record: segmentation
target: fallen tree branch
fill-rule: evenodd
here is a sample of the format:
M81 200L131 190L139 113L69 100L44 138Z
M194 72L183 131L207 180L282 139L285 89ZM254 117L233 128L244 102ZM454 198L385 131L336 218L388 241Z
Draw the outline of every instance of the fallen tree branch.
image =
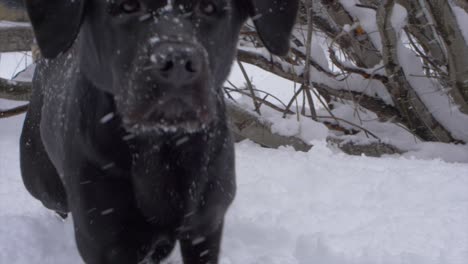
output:
M307 152L314 146L295 136L285 136L273 133L271 130L272 123L260 119L259 116L242 108L237 104L231 101L227 101L227 108L230 119L230 127L238 142L245 139L250 139L256 143L269 148L277 148L283 146L291 146L297 151L302 151ZM331 145L335 146L347 154L352 155L364 155L372 157L379 157L383 155L396 154L400 154L404 152L395 147L379 141L363 144L358 144L348 140L334 137L328 137L327 142Z
M381 55L376 48L368 35L369 33L364 30L360 24L354 29L338 39L336 41L346 54L351 57L358 67L367 68L372 68L381 61ZM331 39L335 39L344 32L341 31L345 25L354 25L359 22L352 16L349 13L339 1L319 0L313 0L315 6L321 6L330 17L328 23L331 22L335 24L338 30L330 31L329 25L323 24L328 22L317 18L323 15L315 13L314 23L328 35ZM315 8L316 13L322 9L318 8Z
M279 112L285 113L288 114L296 114L292 111L286 109L287 106L277 97L269 93L262 90L254 89L252 90L257 93L261 93L265 94L265 98L263 99L260 98L254 95L253 96L257 97L258 102L262 105L265 105ZM247 97L252 98L252 94L249 92L244 92L248 89L244 89L234 88L224 87L224 89L228 94L232 92L238 93ZM265 99L269 97L273 98L280 103L285 107L284 109ZM228 97L233 100L235 100L231 97Z
M345 153L349 155L354 155L359 156L363 155L371 157L380 157L383 155L402 154L403 152L395 147L386 143L380 142L373 142L366 144L358 144L354 142L348 140L332 137L328 137L327 141L329 145L334 146L338 148Z
M0 52L13 52L30 51L33 44L34 39L31 27L22 25L8 26L0 26Z
M17 115L25 113L28 110L29 104L27 104L25 105L19 106L11 109L5 110L1 110L0 108L0 119L3 118L8 118Z
M0 78L0 98L9 100L20 101L29 101L30 96L32 91L32 84L29 82L24 82L12 81Z
M426 0L426 3L434 18L436 28L443 40L447 49L447 54L449 66L449 73L452 86L450 90L450 94L455 102L460 106L460 110L466 114L468 114L468 61L466 58L466 54L468 54L468 44L462 34L462 25L459 25L458 22L448 1Z
M329 48L330 59L337 67L346 72L354 73L362 76L363 78L368 79L373 79L378 80L385 84L388 83L388 79L386 76L378 74L374 72L372 72L368 69L350 66L343 63L338 59L335 52L333 48Z
M383 120L391 120L396 118L400 121L400 115L397 109L387 104L380 99L363 94L355 91L343 90L330 87L326 84L312 81L312 85L323 97L327 97L331 96L347 100L353 100L353 98L359 98L359 105L372 111L378 115ZM280 63L272 63L264 57L257 53L243 50L239 50L238 57L241 61L251 64L289 80L295 82L303 82L303 76L293 72L294 71L287 71L281 67Z
M407 78L404 70L401 65L400 59L398 55L398 48L401 40L392 24L392 15L394 6L396 0L383 0L379 8L377 18L378 27L381 35L383 51L383 59L389 81L387 85L397 110L400 112L405 125L424 140L428 141L453 142L454 140L451 135L434 117L415 90Z
M302 75L300 76L295 72L291 69L287 70L283 69L280 63L273 62L267 59L258 53L245 50L241 49L238 49L237 57L239 61L245 62L263 69L272 73L279 76L289 80L298 82L302 82Z
M277 148L281 146L292 146L297 151L302 151L307 152L313 147L301 139L297 137L282 136L271 132L272 123L265 120L260 120L259 116L252 113L242 108L237 104L231 101L226 101L228 114L230 118L230 125L231 131L235 134L237 139L245 139L247 138L263 146L271 148Z
M19 22L26 22L29 20L24 7L23 1L19 0L4 0L0 1L0 20L12 21Z
M387 121L392 120L398 122L402 122L401 117L399 113L396 108L392 106L387 104L379 98L372 97L358 92L346 90L341 90L333 89L329 87L325 84L313 82L314 88L322 95L330 96L346 100L359 102L359 105L377 114L381 121Z
M408 12L408 23L406 27L408 31L418 40L418 44L422 46L426 53L430 54L434 62L438 64L437 67L441 67L447 65L447 58L445 53L445 49L442 43L441 44L442 39L438 36L431 20L432 19L428 17L428 13L423 11L426 7L422 5L422 1L406 0L397 0L397 3L403 6Z
M455 3L458 7L463 8L468 14L468 1L464 0L454 0L454 5Z

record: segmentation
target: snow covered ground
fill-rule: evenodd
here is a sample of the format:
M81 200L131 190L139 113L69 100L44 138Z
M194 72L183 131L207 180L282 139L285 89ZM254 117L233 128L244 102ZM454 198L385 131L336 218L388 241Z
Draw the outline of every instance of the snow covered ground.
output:
M347 156L327 147L323 141L314 142L315 147L308 153L296 152L288 148L276 150L262 148L249 141L237 144L238 195L227 216L221 264L464 264L468 263L468 163L448 163L440 159L420 160L407 155L376 158ZM71 219L63 223L45 209L26 192L21 181L18 158L18 142L23 116L0 120L0 264L77 264L82 263L75 249ZM467 155L466 149L445 145L430 144L420 148L417 157L432 158L435 150L445 149L440 153L460 156ZM180 258L176 252L168 262L173 264L180 263ZM0 101L0 108L12 107L12 102Z
M335 153L319 142L310 153L300 153L286 148L277 150L265 149L250 142L243 142L237 145L237 164L239 193L235 202L228 214L223 247L222 263L229 264L403 264L465 264L468 260L468 164L452 164L437 160L427 161L398 157L381 158L353 157ZM71 221L61 222L27 194L23 187L18 167L18 139L22 116L0 121L0 263L35 264L81 263L74 246ZM174 263L179 263L176 255L171 258Z

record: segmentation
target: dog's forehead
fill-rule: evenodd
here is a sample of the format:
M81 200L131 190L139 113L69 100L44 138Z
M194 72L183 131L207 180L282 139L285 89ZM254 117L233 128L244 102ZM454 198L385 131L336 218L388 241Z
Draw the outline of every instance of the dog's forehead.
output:
M190 7L197 6L199 3L210 2L219 6L226 6L228 2L231 2L228 0L209 0L211 1L203 0L156 0L158 1L160 5L172 7ZM155 1L153 0L145 0L150 3Z
M161 5L169 6L173 5L172 6L179 4L189 4L194 5L200 2L207 2L207 0L144 0L145 2L150 3L157 3ZM222 3L229 2L226 0L210 0L210 2L217 3Z
M194 6L201 2L205 2L208 0L140 0L149 7L155 8L172 7L185 6L183 7L190 6ZM230 0L210 0L212 3L220 5L226 5L232 1ZM121 2L128 1L129 0L104 0L105 3L109 4L113 4ZM132 1L136 1L138 0L134 0Z

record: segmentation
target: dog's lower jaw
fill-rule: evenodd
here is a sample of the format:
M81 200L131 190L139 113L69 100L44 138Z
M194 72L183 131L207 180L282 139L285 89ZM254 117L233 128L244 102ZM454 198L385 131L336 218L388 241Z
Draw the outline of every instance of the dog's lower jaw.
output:
M152 116L150 114L148 118L135 117L131 118L124 115L122 121L124 129L128 132L135 135L143 135L175 133L186 133L190 134L203 132L209 130L209 128L214 126L219 122L221 118L217 116L220 112L220 111L212 109L211 111L207 109L203 109L193 112L189 112L176 116L172 116L166 117L164 113L157 113Z
M176 122L169 122L164 119L162 119L155 121L145 121L137 122L131 121L124 117L122 121L124 129L129 133L137 136L166 134L183 133L190 134L206 132L209 128L214 126L219 120L216 116L208 119L202 118L191 119L187 120L183 120Z
M125 130L131 134L136 135L166 134L169 133L187 133L191 134L205 131L209 126L209 124L204 124L198 121L187 121L177 124L166 124L165 122L153 123L147 122L149 123L143 123L133 124L124 120L124 126Z

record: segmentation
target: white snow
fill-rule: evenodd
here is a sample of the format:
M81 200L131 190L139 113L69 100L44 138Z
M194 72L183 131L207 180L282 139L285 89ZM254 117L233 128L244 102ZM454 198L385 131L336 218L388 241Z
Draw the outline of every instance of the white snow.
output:
M10 79L14 77L18 72L22 70L29 65L32 61L31 55L28 51L27 53L0 53L0 75L4 78ZM23 81L21 79L17 81ZM34 67L30 68L33 69Z
M450 4L453 11L456 19L460 27L460 31L461 31L466 43L468 43L468 14L465 10L458 6L453 3L453 1L449 1L449 5Z
M407 19L408 13L406 9L401 5L399 4L395 4L393 8L393 10L391 14L391 22L396 31L399 32L405 27L407 23Z
M243 63L244 68L246 69L247 73L256 73L249 75L251 82L256 88L262 90L266 90L271 93L278 97L286 105L294 93L294 84L288 80L274 75L268 72L260 70L258 67L249 64ZM233 66L229 79L236 87L241 88L246 87L246 81L239 67L238 67L236 63ZM235 93L231 93L235 98L240 97ZM224 86L231 87L228 83ZM279 104L279 101L274 103Z
M221 264L228 264L383 264L465 264L468 256L468 164L447 163L439 160L426 161L403 157L373 158L348 156L333 152L320 141L313 142L316 146L308 153L296 152L288 148L274 150L261 148L253 143L246 141L237 145L238 195L227 217ZM81 263L74 245L72 221L61 222L24 191L18 166L18 140L22 117L0 120L0 263L23 264L46 264ZM171 257L169 263L181 263L179 253Z
M0 27L8 28L13 27L29 27L31 26L30 23L20 22L16 22L10 21L0 20Z

